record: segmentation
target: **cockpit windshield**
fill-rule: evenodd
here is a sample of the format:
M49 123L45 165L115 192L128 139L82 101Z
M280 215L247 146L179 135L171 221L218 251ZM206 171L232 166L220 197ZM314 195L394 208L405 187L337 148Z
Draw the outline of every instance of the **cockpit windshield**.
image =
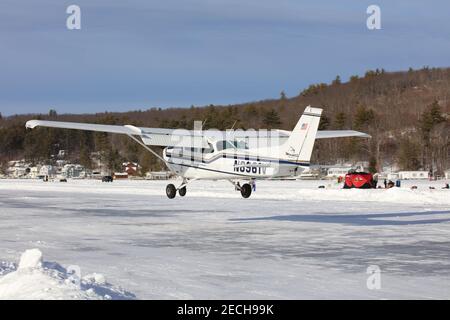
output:
M223 141L219 141L216 143L217 151L221 151L227 149L234 149L237 147L234 144L229 141L225 140L221 140Z
M244 141L240 140L236 140L233 142L236 148L239 149L249 149L248 143Z
M216 143L217 151L221 151L227 149L248 149L248 144L244 141L240 141L234 140L236 141L221 140L223 141L219 141Z

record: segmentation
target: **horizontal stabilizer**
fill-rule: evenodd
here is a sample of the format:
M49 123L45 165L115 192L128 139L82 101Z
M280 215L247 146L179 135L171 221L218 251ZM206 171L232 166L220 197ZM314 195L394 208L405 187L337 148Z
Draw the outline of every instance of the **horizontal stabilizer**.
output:
M317 132L316 139L337 138L350 137L371 138L371 136L370 135L365 133L352 130L322 130Z

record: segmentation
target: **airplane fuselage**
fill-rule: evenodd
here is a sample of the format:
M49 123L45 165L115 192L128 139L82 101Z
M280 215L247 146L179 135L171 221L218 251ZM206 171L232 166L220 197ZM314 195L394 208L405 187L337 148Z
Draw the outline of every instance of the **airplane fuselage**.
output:
M246 180L290 177L298 175L310 165L307 162L301 163L286 161L261 155L255 156L248 152L231 151L218 151L210 153L198 153L166 148L163 153L163 156L171 170L182 177L188 179L233 179L241 179Z

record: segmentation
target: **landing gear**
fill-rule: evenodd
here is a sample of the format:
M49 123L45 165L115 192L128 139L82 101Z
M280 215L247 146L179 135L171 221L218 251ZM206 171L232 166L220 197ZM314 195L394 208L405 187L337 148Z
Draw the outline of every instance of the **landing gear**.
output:
M249 198L252 192L252 188L250 184L246 183L245 184L241 186L240 191L243 198Z
M183 197L187 194L186 193L187 189L186 186L183 187L178 190L180 196Z
M173 184L168 184L166 188L166 194L169 199L171 199L175 198L177 189L176 188Z
M177 191L181 197L184 197L186 195L187 189L186 187L188 183L195 180L195 179L190 180L186 179L184 179L182 184L178 187L176 187L172 184L168 184L166 188L166 194L169 199L172 199L176 197Z
M248 183L246 183L241 186L240 183L232 180L228 180L234 185L236 191L240 191L241 194L243 198L249 198L252 192L252 186Z

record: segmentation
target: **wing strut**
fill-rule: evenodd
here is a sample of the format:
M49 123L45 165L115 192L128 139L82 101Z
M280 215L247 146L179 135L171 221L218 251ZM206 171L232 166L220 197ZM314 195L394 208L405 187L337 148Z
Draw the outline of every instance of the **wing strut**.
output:
M126 134L132 139L143 147L150 152L159 159L165 163L167 168L172 172L173 172L172 170L167 164L166 160L154 151L153 150L138 139L132 135L130 134Z

